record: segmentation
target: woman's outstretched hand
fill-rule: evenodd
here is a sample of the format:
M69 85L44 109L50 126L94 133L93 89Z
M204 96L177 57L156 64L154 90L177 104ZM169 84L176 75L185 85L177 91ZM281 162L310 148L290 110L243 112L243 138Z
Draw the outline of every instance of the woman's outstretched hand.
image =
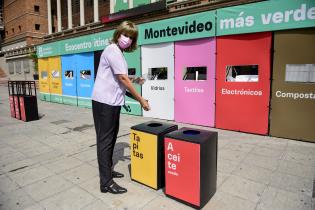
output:
M142 98L140 102L141 105L145 111L149 111L150 110L150 106L149 105L148 100L147 100L143 98Z

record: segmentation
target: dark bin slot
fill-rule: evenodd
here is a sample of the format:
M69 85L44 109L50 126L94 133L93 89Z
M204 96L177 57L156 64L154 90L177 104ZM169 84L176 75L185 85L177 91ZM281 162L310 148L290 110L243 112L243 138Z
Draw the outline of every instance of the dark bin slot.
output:
M168 79L167 74L168 76L168 71L167 67L159 67L157 68L149 68L149 72L148 76L149 78L147 79L152 80L166 80Z
M200 131L192 130L186 130L182 132L186 135L196 135L200 134Z
M134 68L128 68L128 76L130 77L131 76L135 76L136 74L136 69Z
M151 123L147 125L150 127L158 127L163 125L160 123Z
M197 81L199 80L204 81L202 80L207 80L207 67L203 66L204 67L188 67L184 68L183 73L183 80L193 80Z

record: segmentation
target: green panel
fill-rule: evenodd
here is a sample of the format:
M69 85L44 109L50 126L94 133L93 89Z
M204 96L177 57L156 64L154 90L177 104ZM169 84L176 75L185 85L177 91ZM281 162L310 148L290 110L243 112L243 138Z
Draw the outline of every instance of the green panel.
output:
M216 36L215 35L215 11L209 11L183 16L142 24L139 27L139 45L148 44L185 40Z
M92 108L92 101L93 100L89 99L78 98L78 105L79 107Z
M51 102L59 103L63 103L62 100L62 95L59 95L51 94Z
M103 50L109 43L112 38L112 37L114 30L110 30L110 31L101 32L99 33L82 36L71 39L68 39L50 43L37 46L37 54L39 58L55 56L56 55L73 54L85 52L91 52L99 50Z
M120 11L129 9L129 1L127 0L116 0L116 3L114 7L114 12L118 12Z
M140 48L137 49L137 50L132 53L126 53L124 54L128 64L128 68L135 68L136 70L136 76L141 76L141 72L140 55ZM125 104L128 108L128 111L126 111L122 106L121 113L141 116L142 114L142 110L141 106L137 101L126 96L125 99ZM134 87L136 88L137 92L141 94L141 85L136 85L135 83Z
M238 6L222 8L217 10L217 35L237 34L246 33L280 30L287 29L311 27L315 26L315 0L270 0L268 1L263 1L258 3L246 4Z
M151 0L134 0L133 3L133 7L137 7L143 5L150 4L151 2Z
M77 106L78 104L78 102L77 97L69 96L63 96L62 99L63 97L63 102L64 104Z
M50 102L51 100L51 95L47 93L42 93L42 92L38 95L40 96L40 100L45 101L46 101Z

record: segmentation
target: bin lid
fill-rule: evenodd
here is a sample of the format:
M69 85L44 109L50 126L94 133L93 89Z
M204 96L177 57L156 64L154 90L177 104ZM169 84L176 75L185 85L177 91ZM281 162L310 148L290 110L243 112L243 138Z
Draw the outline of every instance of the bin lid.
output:
M170 130L174 130L178 128L178 126L174 124L165 123L163 122L153 121L149 121L147 122L133 126L132 125L131 129L148 133L156 135L163 134L169 132Z
M218 133L214 131L203 130L199 129L185 127L180 129L166 134L165 137L181 140L188 141L188 142L200 144L206 141L212 140L213 138L213 140L217 139L218 135Z

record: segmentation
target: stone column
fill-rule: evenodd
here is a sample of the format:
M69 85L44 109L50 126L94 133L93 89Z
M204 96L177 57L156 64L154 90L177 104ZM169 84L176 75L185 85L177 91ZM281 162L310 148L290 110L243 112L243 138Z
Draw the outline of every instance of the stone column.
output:
M93 4L94 2L93 6L94 4L94 22L99 22L99 10L98 6L99 8L98 1L99 0L94 0Z
M80 26L84 26L85 25L85 21L84 6L84 0L80 0Z
M57 0L57 28L58 32L61 32L62 28L61 19L61 4L60 0Z
M52 34L52 21L51 6L51 0L47 0L47 4L48 18L48 34Z
M72 23L73 25L72 20L72 4L71 0L67 0L68 12L68 29L72 29Z

